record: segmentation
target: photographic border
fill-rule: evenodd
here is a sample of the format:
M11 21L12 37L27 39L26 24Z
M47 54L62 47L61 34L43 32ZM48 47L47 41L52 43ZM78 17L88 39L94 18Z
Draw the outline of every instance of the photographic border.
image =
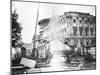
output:
M12 33L11 35L12 31L12 21L11 17L12 11L12 3L13 1L18 2L26 2L35 3L39 3L52 4L66 5L70 5L83 6L88 6L95 7L95 12L96 20L96 24L95 22L96 26L95 29L97 29L97 6L95 5L79 4L67 3L63 3L51 2L37 1L31 1L17 0L10 0L10 74L12 74L12 61L11 63L12 57L11 59L12 51ZM96 57L96 65L95 63L96 67L95 69L91 69L77 70L70 70L58 71L54 71L40 72L29 73L27 74L31 74L44 73L49 73L60 72L64 72L77 71L83 71L92 70L96 70L97 66L97 44L96 47L96 51L95 49ZM96 44L97 42L97 34L96 36ZM97 33L97 30L96 31ZM23 74L24 74L24 73L23 72Z

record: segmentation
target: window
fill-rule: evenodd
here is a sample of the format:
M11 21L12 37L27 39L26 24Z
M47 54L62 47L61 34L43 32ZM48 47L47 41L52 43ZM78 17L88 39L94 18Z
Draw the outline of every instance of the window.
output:
M65 27L64 30L65 34L67 30L66 29Z
M94 30L92 29L94 28L90 28L91 35L93 35Z
M73 27L73 30L76 31L77 31L77 27Z
M63 20L65 24L66 21L66 18L64 16Z
M73 19L73 23L76 23L76 19Z
M63 21L59 20L59 24L62 24L62 22Z
M79 27L80 35L82 35L83 27Z
M62 34L64 31L64 29L62 29Z
M89 28L87 27L85 28L86 36L88 35L88 32Z
M84 17L82 17L82 20L84 20Z
M86 44L88 47L89 44L89 40L86 40Z
M82 23L82 20L79 20L79 23Z
M87 20L85 20L85 24L87 24Z
M93 25L93 21L94 22L92 17L91 19L90 17L90 25Z
M84 43L83 44L83 40L82 41L81 39L80 44L82 47Z
M63 22L63 17L61 20L61 25Z
M93 21L90 21L91 26L93 23Z
M91 42L92 40L92 44L95 48L96 44L96 39L92 39Z
M73 27L74 36L78 35L77 34L77 27Z

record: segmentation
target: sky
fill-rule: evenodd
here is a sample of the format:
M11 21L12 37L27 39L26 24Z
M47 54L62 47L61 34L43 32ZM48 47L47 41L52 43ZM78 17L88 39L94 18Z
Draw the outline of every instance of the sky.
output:
M65 11L66 12L73 11L79 12L90 13L90 14L95 16L95 7L93 6L88 6L72 5L66 5L68 4L64 5L62 4L58 4L42 3L27 2L23 2L13 1L12 4L12 13L15 9L19 16L18 21L18 22L22 24L21 25L23 29L22 30L22 34L21 32L22 36L22 42L27 43L31 43L32 41L33 36L35 32L36 21L37 15L37 10L39 6L39 12L38 21L42 19L49 18L50 18L56 15L63 15ZM35 34L38 34L39 28L38 26L36 30L37 33Z

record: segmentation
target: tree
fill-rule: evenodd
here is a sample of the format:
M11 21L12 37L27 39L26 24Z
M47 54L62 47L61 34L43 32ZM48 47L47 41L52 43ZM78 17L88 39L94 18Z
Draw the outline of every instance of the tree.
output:
M11 16L12 20L12 47L17 48L15 47L19 47L21 44L21 32L22 28L20 23L17 22L18 18L18 13L17 15L16 10L14 10L14 14L13 12Z
M21 45L21 32L22 28L20 23L18 23L17 19L18 21L18 13L17 15L16 10L13 11L15 12L11 14L12 23L11 21L12 25L11 24L12 30L12 32L11 30L12 34L12 48L13 46L12 50L14 50L11 52L14 52L15 49L15 53L13 53L11 54L13 55L12 60L12 66L13 66L20 63L21 60L20 53L17 51L19 46L20 49Z

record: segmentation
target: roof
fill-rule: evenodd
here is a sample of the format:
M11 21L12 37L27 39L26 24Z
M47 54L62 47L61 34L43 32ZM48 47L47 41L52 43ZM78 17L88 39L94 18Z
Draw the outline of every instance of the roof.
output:
M79 12L71 11L69 12L65 12L65 14L69 13L74 14L86 15L91 15L89 13Z
M49 23L50 19L51 18L45 18L47 19L43 19L38 22L38 25L40 25L45 22Z

